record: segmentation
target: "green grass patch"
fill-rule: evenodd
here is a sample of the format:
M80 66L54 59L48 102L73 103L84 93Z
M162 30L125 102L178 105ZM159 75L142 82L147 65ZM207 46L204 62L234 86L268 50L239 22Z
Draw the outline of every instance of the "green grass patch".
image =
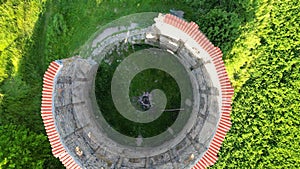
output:
M133 137L137 137L140 135L145 138L155 136L167 130L167 128L171 126L177 118L179 111L167 111L162 114L159 118L151 122L147 123L139 123L131 121L122 116L117 110L114 105L111 94L111 81L115 70L118 66L121 61L125 58L132 53L140 50L149 48L151 46L145 45L135 45L134 49L128 46L129 49L124 50L119 53L115 52L105 57L99 66L95 82L95 90L97 102L99 107L102 114L106 120L114 129L123 134L129 136ZM139 73L132 79L129 90L129 96L131 100L133 106L139 108L137 102L137 97L141 96L145 92L150 92L155 89L161 89L166 94L168 102L167 101L166 109L171 109L180 108L180 91L178 86L175 80L167 73L163 71L156 69L148 69Z

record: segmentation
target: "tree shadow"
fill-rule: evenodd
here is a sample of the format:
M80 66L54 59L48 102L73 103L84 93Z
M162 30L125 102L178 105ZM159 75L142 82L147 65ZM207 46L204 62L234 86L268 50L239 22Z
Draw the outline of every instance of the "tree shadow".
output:
M219 47L223 52L223 59L230 59L231 56L228 55L231 50L236 39L240 36L242 31L240 27L247 23L253 21L255 18L255 11L257 10L258 6L257 2L248 0L244 1L226 0L205 0L201 1L193 0L188 0L186 3L196 9L192 16L188 16L199 25L200 29L208 38L214 45Z
M26 83L30 87L30 91L24 100L26 100L26 106L30 107L31 111L26 113L28 114L24 118L28 119L22 124L33 131L37 133L42 133L46 134L43 124L40 112L42 92L43 76L49 64L46 60L45 56L47 52L46 44L47 38L47 28L52 12L51 8L54 2L48 0L44 5L44 10L40 14L36 22L34 27L32 36L27 40L24 54L20 63L19 73L22 78L22 81ZM49 154L39 154L45 157L44 160L45 160L43 168L61 168L61 169L65 168L59 160L52 155L51 150L50 144L44 147L49 147Z

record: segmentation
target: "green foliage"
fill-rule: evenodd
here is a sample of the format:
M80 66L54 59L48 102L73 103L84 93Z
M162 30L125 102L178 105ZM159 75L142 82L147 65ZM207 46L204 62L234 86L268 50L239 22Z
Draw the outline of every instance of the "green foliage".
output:
M300 30L296 23L300 23L299 16L300 3L297 1L237 1L207 0L201 1L187 0L186 2L197 8L202 17L199 17L200 28L208 37L211 41L220 46L224 53L225 63L236 92L231 115L233 124L231 129L227 135L220 152L218 162L211 168L300 168L300 155L299 151L300 133L300 116L299 112L300 106L299 92L300 86L300 53L299 34ZM232 33L237 32L235 37L224 38L224 43L229 42L231 46L217 42L223 39L223 35L218 35L219 32L226 32L226 27L230 27ZM232 22L226 22L226 18L221 16L223 12L224 16L228 14L240 16L237 18L232 16ZM225 22L228 26L218 26ZM201 23L206 26L206 28L201 28Z
M62 43L60 41L65 38L68 31L63 15L59 13L55 13L54 15L50 17L48 25L47 30L45 41L45 45L47 48L46 53L47 51L46 59L45 57L46 62L50 62L54 60L59 59L58 55L49 58L48 56L52 56L54 53L55 49L53 49L58 43ZM63 52L62 50L61 52Z
M300 3L297 1L279 1L268 3L261 1L260 6L256 12L255 22L249 22L248 28L243 31L256 32L255 36L249 37L249 40L258 41L252 48L247 48L238 45L233 47L236 53L243 50L249 52L250 56L255 58L249 66L244 67L249 75L243 83L240 89L236 94L233 104L232 118L233 124L232 128L227 136L217 163L213 168L247 168L300 168L300 144L299 146L300 138L300 101L299 97L300 81L300 60L299 56L300 42L299 34L300 28L294 24L300 22L299 15ZM233 67L238 65L229 64ZM249 29L251 28L255 27L256 30ZM236 51L235 47L241 49ZM252 44L245 44L248 47Z
M133 137L137 137L140 135L145 138L148 137L152 137L162 133L175 122L179 111L175 111L163 112L161 116L153 121L148 123L139 123L131 121L123 117L114 105L114 103L111 94L111 81L116 68L117 68L121 61L135 51L150 48L146 45L140 45L142 46L135 45L134 50L131 47L125 51L118 51L122 53L118 55L116 51L111 54L103 59L111 61L109 64L104 62L100 64L98 70L95 82L95 92L98 105L102 114L108 123L116 130L125 135ZM137 97L142 95L144 91L145 92L150 92L155 89L159 89L163 91L166 95L168 101L165 109L175 109L180 107L180 95L179 88L175 80L168 74L163 71L155 69L147 69L137 74L132 80L129 89L129 96L132 102L132 105L141 110L137 103Z
M239 27L241 24L241 20L236 13L232 12L227 12L222 9L220 9L216 8L211 10L204 14L200 15L199 16L199 20L198 18L197 22L200 27L200 30L204 32L206 36L210 39L214 45L218 46L224 51L224 55L226 56L228 50L229 52L232 47L232 45L239 35L240 33Z
M4 158L4 160L0 162L0 169L4 168L2 167L5 166L8 162L7 158Z
M40 115L41 82L44 70L41 71L41 66L48 63L39 64L43 59L37 54L41 46L34 46L35 43L42 43L36 38L42 35L36 35L36 30L40 23L39 16L42 13L44 1L40 0L24 1L13 0L9 1L1 1L0 6L0 95L0 125L1 129L0 154L0 168L57 168L62 167L51 154L49 142L43 139L43 145L40 145L39 139L44 138L44 129ZM27 144L18 143L12 138L16 135L24 135L23 142ZM13 125L20 125L25 127L15 127L18 132L14 134L12 130ZM13 147L11 143L16 145L12 150L8 150L6 146ZM45 150L40 150L39 147L34 148L34 144L41 146ZM5 135L3 130L7 128L7 124L9 130ZM32 142L31 147L26 148L28 142ZM32 137L27 137L28 134L33 135ZM5 142L8 140L12 140L12 142ZM34 136L37 136L35 141ZM10 152L15 153L10 155ZM30 156L31 153L35 156ZM21 151L26 150L26 152Z
M26 128L20 126L10 125L6 125L4 126L0 126L0 168L43 168L44 162L50 155L48 144L47 145L48 140L46 136L42 134L37 134L34 132L32 132Z
M191 6L196 10L197 14L195 19L197 19L202 20L198 17L199 13L204 15L210 11L214 9L221 9L229 13L234 13L238 14L240 20L244 23L251 21L253 18L257 4L260 1L254 0L206 0L185 0L185 3Z
M19 61L23 54L25 43L26 40L31 36L33 32L33 28L36 21L41 10L42 5L43 1L24 1L13 0L9 1L3 1L0 5L0 66L0 83L6 78L10 75L18 72L19 64L18 66Z
M3 97L1 105L0 118L0 124L20 124L32 129L38 132L44 131L40 115L40 107L39 109L41 94L40 95L41 89L34 87L32 87L24 82L20 77L17 76L6 80L1 87L2 89ZM36 96L36 90L40 92Z

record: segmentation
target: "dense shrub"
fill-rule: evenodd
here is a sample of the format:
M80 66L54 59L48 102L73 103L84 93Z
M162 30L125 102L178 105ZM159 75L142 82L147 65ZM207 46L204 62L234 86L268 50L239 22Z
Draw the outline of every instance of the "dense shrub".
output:
M201 15L198 16L198 20L196 21L199 26L201 31L203 31L206 36L211 40L213 44L220 47L223 52L224 50L224 53L225 57L227 53L232 47L232 45L237 38L239 36L240 32L239 28L241 24L241 20L236 13L232 12L227 12L222 9L216 8L218 9L213 9L209 11L205 14Z
M300 144L300 120L300 105L299 93L300 85L300 59L299 54L300 44L300 40L299 36L300 28L294 24L300 23L300 3L295 1L278 1L266 4L265 1L256 13L259 18L254 19L258 22L252 24L256 26L256 35L260 42L255 48L251 49L244 48L244 50L249 50L255 58L247 69L249 76L241 88L236 94L233 104L232 118L233 124L219 155L219 162L212 168L300 168Z
M225 141L219 154L219 161L211 168L300 168L300 155L299 151L300 133L299 121L300 117L300 101L299 97L300 81L300 59L299 55L300 43L300 27L295 25L300 22L300 3L297 1L237 1L207 0L201 1L187 0L186 2L199 9L199 13L203 15L198 21L203 32L207 35L209 39L223 49L226 66L236 91L231 115L233 124L232 128L226 137ZM226 32L226 27L237 28L234 22L226 22L228 14L233 14L231 18L239 22L238 33L234 36L224 38L224 35L218 35L219 32ZM225 45L217 42L224 40ZM227 27L220 25L227 23ZM226 45L226 40L231 43ZM202 22L206 27L201 26Z
M11 169L18 168L43 168L44 163L50 156L48 140L46 136L42 134L37 134L24 127L20 126L12 125L5 125L0 127L0 168L13 168Z
M26 1L13 0L9 1L5 1L1 2L0 7L0 68L0 83L6 78L13 73L16 74L18 70L19 66L18 64L20 59L24 53L25 41L32 35L35 22L37 21L40 12L41 12L43 1Z

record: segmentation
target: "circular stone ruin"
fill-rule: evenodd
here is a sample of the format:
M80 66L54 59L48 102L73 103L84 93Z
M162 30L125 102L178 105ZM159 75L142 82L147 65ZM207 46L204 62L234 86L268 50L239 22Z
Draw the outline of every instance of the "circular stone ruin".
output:
M41 112L45 127L52 149L53 155L58 158L68 168L120 168L124 169L141 168L157 168L161 169L174 168L205 168L214 164L217 159L217 155L225 136L231 125L230 118L231 105L233 90L224 66L220 49L214 46L209 41L199 30L197 25L193 22L188 22L170 14L146 13L140 13L123 17L100 28L90 40L82 47L78 56L52 62L44 75L43 91ZM97 104L97 96L95 92L95 81L98 69L102 63L112 64L113 52L123 56L122 51L133 45L143 45L148 47L137 50L117 61L120 62L113 75L111 83L111 93L115 108L124 118L137 123L151 123L160 117L162 113L167 112L166 108L167 98L163 91L158 89L150 91L151 99L151 107L145 111L137 110L131 103L128 94L131 80L141 71L149 69L159 69L169 74L178 83L180 95L180 106L177 110L178 114L173 123L164 131L149 137L141 135L134 137L120 132L109 123L103 115L102 107Z

